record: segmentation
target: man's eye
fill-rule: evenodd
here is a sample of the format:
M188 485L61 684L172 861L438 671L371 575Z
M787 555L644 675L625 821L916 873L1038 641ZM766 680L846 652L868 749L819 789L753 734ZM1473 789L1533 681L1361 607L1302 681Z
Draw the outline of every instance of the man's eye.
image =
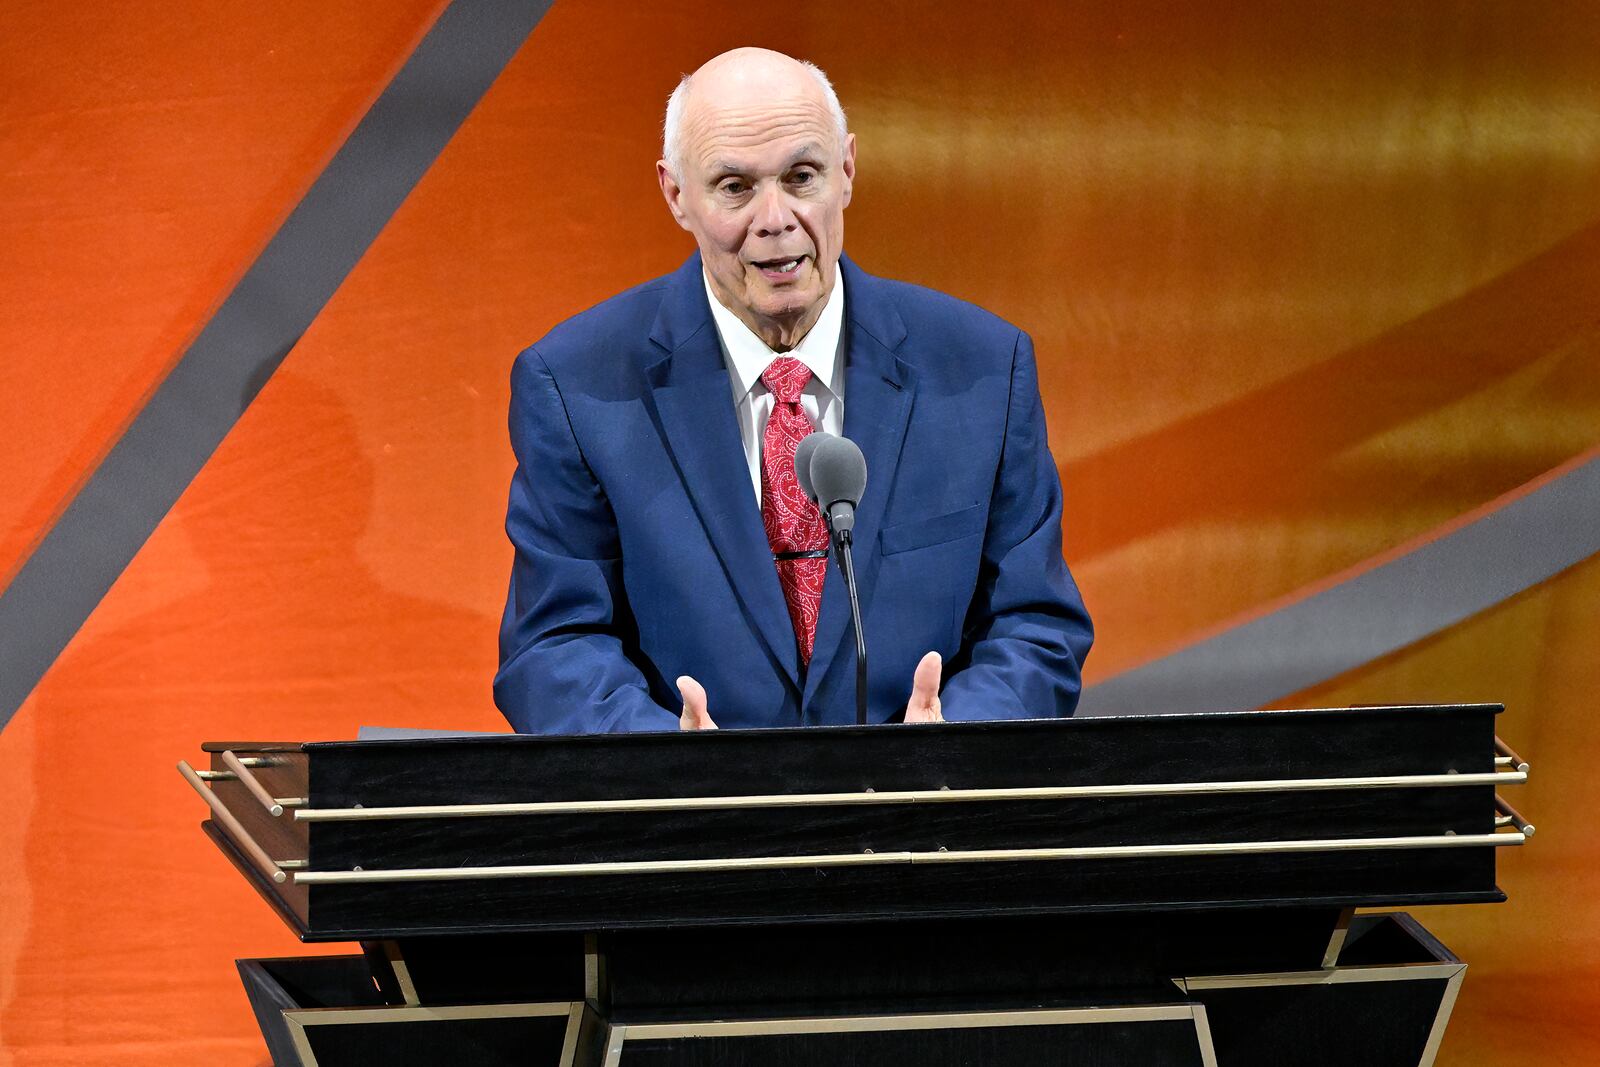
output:
M791 174L790 181L793 184L808 184L815 179L815 172L808 170L800 170Z
M747 190L747 186L742 181L736 180L728 180L719 185L719 190L724 193L730 195L740 195Z

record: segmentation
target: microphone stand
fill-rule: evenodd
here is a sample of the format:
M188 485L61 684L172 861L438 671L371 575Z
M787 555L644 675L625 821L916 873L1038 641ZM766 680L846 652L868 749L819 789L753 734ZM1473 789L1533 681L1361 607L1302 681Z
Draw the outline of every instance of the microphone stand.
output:
M845 580L854 632L856 651L855 699L857 725L867 725L867 655L852 552L852 532L849 528L833 531L836 559Z
M867 661L864 628L852 551L856 509L865 490L867 475L865 459L859 447L846 438L819 432L804 437L796 448L796 477L803 491L824 515L837 564L845 581L856 645L856 715L858 725L867 725Z

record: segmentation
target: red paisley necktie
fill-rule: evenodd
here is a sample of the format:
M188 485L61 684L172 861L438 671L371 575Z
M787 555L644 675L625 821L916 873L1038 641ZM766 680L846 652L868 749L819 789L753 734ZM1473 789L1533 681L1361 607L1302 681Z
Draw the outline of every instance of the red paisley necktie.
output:
M774 398L774 407L764 430L761 457L761 511L777 572L797 639L802 665L810 662L827 563L825 552L829 543L826 524L818 508L801 492L794 469L794 449L813 429L800 403L803 389L812 376L810 369L794 357L778 356L760 376Z

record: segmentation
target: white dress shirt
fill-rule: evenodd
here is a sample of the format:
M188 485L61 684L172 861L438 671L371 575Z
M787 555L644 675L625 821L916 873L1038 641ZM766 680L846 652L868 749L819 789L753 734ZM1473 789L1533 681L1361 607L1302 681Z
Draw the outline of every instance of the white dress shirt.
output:
M786 353L776 353L717 299L708 278L703 274L712 315L732 386L734 405L753 488L759 505L761 494L760 454L764 431L773 408L773 396L759 378L773 359L783 354L798 359L813 372L801 395L801 407L814 428L835 434L843 434L843 319L845 292L841 272L836 270L833 288L818 320L795 348Z

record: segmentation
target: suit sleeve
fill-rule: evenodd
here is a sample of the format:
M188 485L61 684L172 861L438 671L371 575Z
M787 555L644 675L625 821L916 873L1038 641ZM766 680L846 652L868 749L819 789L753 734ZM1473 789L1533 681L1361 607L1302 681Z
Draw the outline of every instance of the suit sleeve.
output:
M1031 339L1019 332L1014 354L1004 444L991 502L977 585L964 625L961 651L949 667L940 698L946 719L1002 719L1072 715L1081 690L1081 668L1094 636L1088 613L1062 555L1062 492L1058 471L1049 449Z
M678 715L653 701L644 675L629 654L638 642L622 583L621 546L615 518L603 490L584 459L555 379L535 347L521 354L512 372L510 435L518 465L511 483L506 528L515 551L508 596L500 633L500 667L493 684L496 703L517 732L566 734L678 729Z

